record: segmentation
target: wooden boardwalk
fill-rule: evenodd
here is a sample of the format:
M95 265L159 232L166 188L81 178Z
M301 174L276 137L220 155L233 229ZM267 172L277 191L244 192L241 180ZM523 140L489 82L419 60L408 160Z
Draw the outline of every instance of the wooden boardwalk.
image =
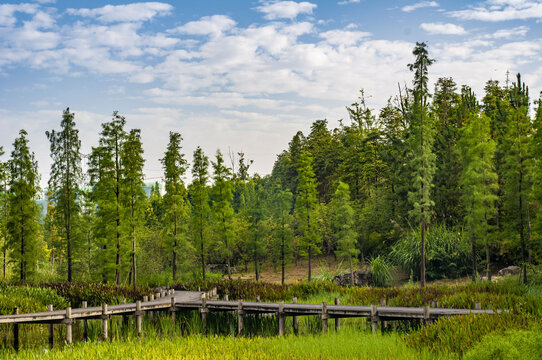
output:
M364 317L371 321L373 331L376 331L379 322L383 324L388 321L399 320L416 320L427 322L443 317L484 313L491 314L497 313L492 310L482 310L477 302L476 310L468 309L449 309L425 306L421 308L409 307L367 306L340 305L337 298L334 305L325 303L319 304L298 304L295 297L293 303L246 302L242 301L208 300L216 297L216 289L206 292L175 292L175 290L162 291L150 297L135 303L96 307L87 308L85 302L82 308L58 310L52 311L52 307L48 307L51 311L27 314L19 314L15 310L13 315L6 315L0 316L0 324L13 324L14 346L17 350L19 346L18 339L19 324L49 324L49 344L52 348L53 335L52 324L62 324L66 326L66 340L67 344L72 344L72 326L75 321L83 321L84 335L86 339L87 320L98 319L102 320L102 337L107 340L108 334L108 320L113 316L123 316L132 315L136 317L138 334L142 335L142 317L147 313L151 314L156 311L168 311L175 322L176 312L183 310L194 310L201 313L204 330L208 312L235 312L238 317L238 335L243 332L243 315L248 314L275 314L279 320L279 335L284 334L284 318L289 316L293 317L294 332L297 332L297 316L318 315L322 320L322 331L327 331L327 319L335 319L335 327L338 331L341 318Z

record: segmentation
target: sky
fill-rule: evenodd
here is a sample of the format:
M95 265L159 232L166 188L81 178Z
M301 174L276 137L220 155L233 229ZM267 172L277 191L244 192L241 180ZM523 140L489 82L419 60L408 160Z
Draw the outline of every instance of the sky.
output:
M542 86L542 0L439 1L331 0L324 1L222 0L134 2L128 1L104 1L30 0L0 2L0 144L6 153L1 160L8 160L20 128L28 131L31 150L36 153L43 187L47 183L51 160L45 130L59 129L63 109L69 107L79 128L83 154L88 154L98 143L101 124L110 120L114 110L127 118L127 129L140 128L145 152L145 175L148 181L160 180L163 173L160 161L166 148L170 130L182 133L185 156L191 163L193 151L199 144L212 161L218 148L225 154L241 152L254 161L250 171L264 175L270 173L277 155L285 148L298 129L307 134L314 120L327 119L331 127L337 126L339 119L348 119L345 107L354 102L363 88L369 105L375 112L397 93L398 84L410 86L413 77L406 66L413 61L412 51L416 42L427 42L430 56L437 60L429 70L432 85L439 77L452 77L458 85L470 85L481 100L485 82L490 79L505 81L509 71L511 80L520 71L533 99L537 99Z

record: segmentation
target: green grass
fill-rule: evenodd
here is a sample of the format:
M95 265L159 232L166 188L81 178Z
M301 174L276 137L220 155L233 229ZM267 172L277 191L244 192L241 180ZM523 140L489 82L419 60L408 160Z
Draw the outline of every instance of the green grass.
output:
M233 337L192 335L188 337L146 338L140 341L133 339L111 342L101 342L79 343L71 347L67 347L60 351L29 350L23 351L18 354L8 353L6 359L169 359L310 359L428 359L437 358L431 353L414 351L407 348L400 340L399 336L394 334L384 335L374 335L369 333L346 329L338 333L330 333L326 335L307 336L299 337L291 335L283 337L245 337L237 338Z

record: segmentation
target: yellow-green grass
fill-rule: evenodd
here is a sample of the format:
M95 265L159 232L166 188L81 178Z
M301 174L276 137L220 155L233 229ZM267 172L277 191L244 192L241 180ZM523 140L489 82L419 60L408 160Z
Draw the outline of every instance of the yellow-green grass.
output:
M148 337L140 341L133 339L110 342L99 342L79 343L72 346L50 352L43 350L31 350L23 351L18 354L10 353L5 356L10 359L149 359L308 359L434 359L436 355L409 349L402 343L399 336L394 334L380 335L346 329L338 333L332 333L325 335L306 336L264 337L233 337L193 335L186 337L152 338Z

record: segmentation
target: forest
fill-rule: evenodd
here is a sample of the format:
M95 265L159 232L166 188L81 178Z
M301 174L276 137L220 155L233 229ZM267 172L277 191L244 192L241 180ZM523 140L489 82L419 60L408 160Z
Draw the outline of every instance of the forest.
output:
M474 94L468 85L459 85L450 77L442 77L431 87L428 79L433 62L424 43L415 44L412 64L408 64L413 79L410 86L399 84L398 93L387 98L387 105L378 111L368 108L366 90L361 90L353 104L346 106L349 117L332 130L325 119L313 121L309 133L297 132L275 161L271 175L250 174L251 161L243 153L206 155L199 146L190 157L183 150L182 132L172 131L162 157L163 183L153 184L150 193L145 192L144 156L140 129L130 129L126 118L115 111L110 121L102 124L99 141L88 156L83 156L75 114L68 108L63 111L59 129L46 132L52 160L47 189L40 189L38 167L26 131L21 129L9 153L7 145L0 149L0 233L3 277L22 283L45 281L78 281L111 283L127 285L176 283L180 281L213 276L209 264L221 264L228 278L236 268L253 269L257 280L263 263L272 263L285 281L284 268L302 258L308 259L307 278L310 282L315 259L322 254L342 259L350 271L375 260L400 267L423 287L427 280L472 276L472 280L489 279L497 268L512 264L521 266L521 281L527 281L529 267L540 262L542 226L542 99L532 98L519 73L502 83L489 79L482 94ZM44 193L45 209L37 202Z

